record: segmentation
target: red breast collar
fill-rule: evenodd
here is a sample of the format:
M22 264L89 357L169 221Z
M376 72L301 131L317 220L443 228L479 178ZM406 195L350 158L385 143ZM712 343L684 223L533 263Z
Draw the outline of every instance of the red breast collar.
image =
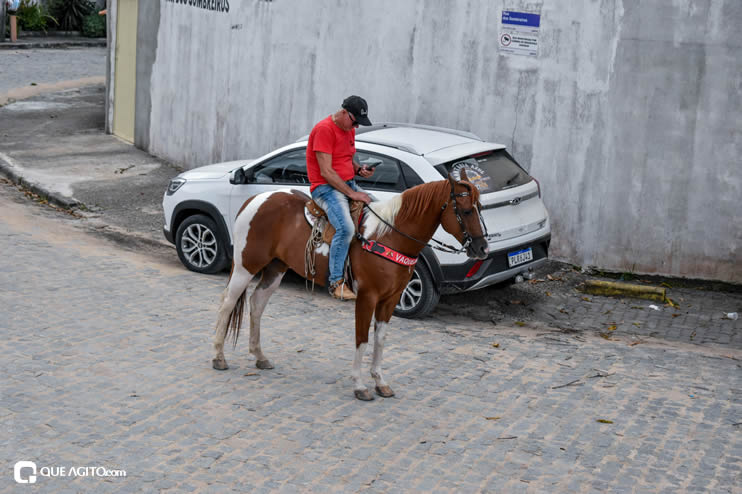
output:
M373 253L397 264L405 266L414 266L417 261L418 257L409 257L375 241L376 240L368 240L364 239L361 243L362 248L367 251Z
M417 263L417 258L409 257L373 240L368 240L360 234L360 230L364 214L362 210L358 220L357 237L360 241L363 250L376 254L392 262L405 266L413 266Z

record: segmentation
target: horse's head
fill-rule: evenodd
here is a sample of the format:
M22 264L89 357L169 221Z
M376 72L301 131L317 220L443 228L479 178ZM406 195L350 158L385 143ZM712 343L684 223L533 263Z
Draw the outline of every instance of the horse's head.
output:
M441 224L446 231L451 234L465 247L468 258L485 259L489 253L488 243L484 236L480 216L479 189L468 180L465 170L461 170L461 181L456 181L450 174L448 178L450 189L449 201L445 204L441 219Z

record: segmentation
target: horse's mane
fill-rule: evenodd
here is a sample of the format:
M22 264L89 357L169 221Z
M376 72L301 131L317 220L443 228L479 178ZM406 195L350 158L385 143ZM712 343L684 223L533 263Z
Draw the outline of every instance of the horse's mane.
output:
M370 204L370 208L389 224L402 224L416 221L424 211L430 208L431 204L436 204L445 196L447 181L443 180L438 182L422 184L407 190L401 194L385 201ZM390 231L390 227L381 221L372 213L368 213L363 222L364 229L363 233L365 237L371 238L375 235L377 239Z

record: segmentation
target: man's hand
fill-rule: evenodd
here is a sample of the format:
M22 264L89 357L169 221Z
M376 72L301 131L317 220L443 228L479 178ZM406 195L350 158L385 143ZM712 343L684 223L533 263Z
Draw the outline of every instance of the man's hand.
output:
M364 165L358 169L358 175L364 178L368 178L374 174L374 170L373 168L369 168Z
M354 192L350 195L348 197L353 200L360 201L364 202L365 204L369 204L371 201L370 197L365 193L364 192L352 191Z

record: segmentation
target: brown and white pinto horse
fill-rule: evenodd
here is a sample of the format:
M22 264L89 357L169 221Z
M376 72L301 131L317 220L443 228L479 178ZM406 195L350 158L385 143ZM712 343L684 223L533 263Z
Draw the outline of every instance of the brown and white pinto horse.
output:
M304 218L304 206L309 197L297 191L289 189L258 194L244 204L235 221L233 267L219 308L214 343L216 355L212 362L215 369L224 370L228 368L223 351L225 337L231 332L235 345L242 321L248 284L254 277L260 279L250 298L250 323L249 350L257 359L256 366L261 369L274 368L262 351L260 343L260 319L269 298L278 286L286 270L290 268L297 273L305 273L305 247L312 230ZM388 225L367 212L362 224L362 234L410 257L417 256L440 225L466 247L468 257L480 259L487 257L488 245L482 233L478 207L479 190L466 179L458 182L451 178L417 186L388 201L372 203L372 208ZM367 347L371 320L375 315L374 342L371 372L376 384L376 393L385 398L395 395L381 374L382 353L387 328L395 307L412 274L414 267L397 264L362 249L359 242L353 241L349 251L356 295L355 332L356 351L353 366L354 391L357 398L366 401L374 399L361 378L361 361ZM323 286L327 279L328 262L326 244L318 249L315 274L307 279Z

